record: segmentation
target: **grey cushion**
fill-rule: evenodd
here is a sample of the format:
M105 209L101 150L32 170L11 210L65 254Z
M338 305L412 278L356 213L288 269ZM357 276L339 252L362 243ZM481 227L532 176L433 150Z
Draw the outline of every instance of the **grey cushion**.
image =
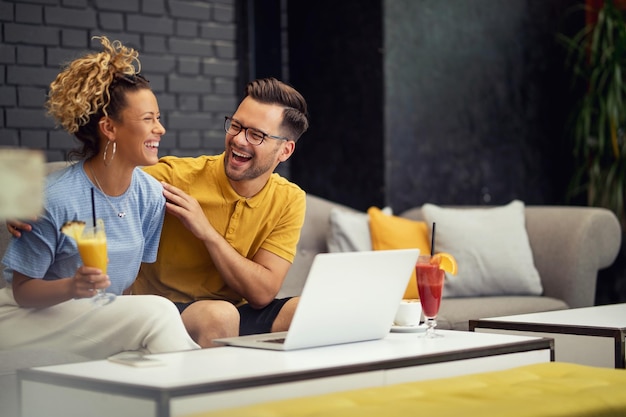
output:
M539 274L533 262L533 257L525 224L525 207L523 202L516 200L506 205L481 209L447 208L440 207L430 204L423 204L422 211L428 224L436 223L435 234L435 252L446 252L452 254L457 260L459 267L457 276L448 276L444 288L443 298L454 297L511 295L539 295L543 292Z
M331 210L330 215L330 228L327 240L327 244L329 252L371 251L372 247L368 213L362 212L355 212L351 210L346 210L336 207ZM383 213L391 215L393 211L388 206L382 209Z

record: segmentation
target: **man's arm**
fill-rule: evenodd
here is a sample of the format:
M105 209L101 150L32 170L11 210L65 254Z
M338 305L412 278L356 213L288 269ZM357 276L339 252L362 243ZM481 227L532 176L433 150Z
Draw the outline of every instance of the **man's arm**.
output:
M166 207L168 212L178 218L188 230L203 242L224 282L248 301L252 307L259 308L264 307L272 301L280 289L290 267L291 263L277 255L263 249L259 250L251 260L238 253L213 227L204 214L197 200L176 187L163 182L164 194L167 200Z

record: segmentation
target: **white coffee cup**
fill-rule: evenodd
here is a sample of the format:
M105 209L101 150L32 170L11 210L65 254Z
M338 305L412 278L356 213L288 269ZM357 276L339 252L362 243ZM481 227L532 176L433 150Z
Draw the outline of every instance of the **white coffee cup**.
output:
M419 299L403 299L400 303L396 314L394 320L394 324L398 326L418 326L420 322L421 314L421 304Z

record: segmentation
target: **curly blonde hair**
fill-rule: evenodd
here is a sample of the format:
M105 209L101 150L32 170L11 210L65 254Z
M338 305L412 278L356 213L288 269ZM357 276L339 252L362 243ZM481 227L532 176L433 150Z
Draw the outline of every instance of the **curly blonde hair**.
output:
M111 41L106 37L97 37L93 39L99 39L104 48L104 52L89 54L74 60L62 70L50 85L50 90L46 104L47 111L62 127L70 133L76 133L80 127L88 123L91 115L101 112L108 116L107 110L110 100L109 86L113 83L116 74L133 75L140 72L140 63L137 50L123 46L120 41Z
M82 144L82 149L69 152L69 158L93 156L99 152L100 145L98 124L102 117L108 116L116 120L121 120L121 113L127 105L126 93L143 89L150 89L149 82L140 74L141 64L136 50L125 46L119 41L110 41L106 36L96 36L92 38L100 40L104 50L98 53L91 53L78 58L67 64L50 85L50 89L45 106L49 115L68 132L74 134Z

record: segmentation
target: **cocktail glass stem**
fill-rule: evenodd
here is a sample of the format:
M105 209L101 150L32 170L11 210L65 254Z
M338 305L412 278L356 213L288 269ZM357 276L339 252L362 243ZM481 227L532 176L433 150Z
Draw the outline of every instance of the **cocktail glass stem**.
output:
M95 304L99 306L103 306L108 304L112 302L116 299L116 295L112 293L108 293L103 289L97 289L96 292L96 296L95 294L92 298L92 302Z
M425 324L427 325L427 329L424 335L424 337L429 338L441 337L443 336L435 331L435 327L437 326L436 317L426 317L425 320Z

